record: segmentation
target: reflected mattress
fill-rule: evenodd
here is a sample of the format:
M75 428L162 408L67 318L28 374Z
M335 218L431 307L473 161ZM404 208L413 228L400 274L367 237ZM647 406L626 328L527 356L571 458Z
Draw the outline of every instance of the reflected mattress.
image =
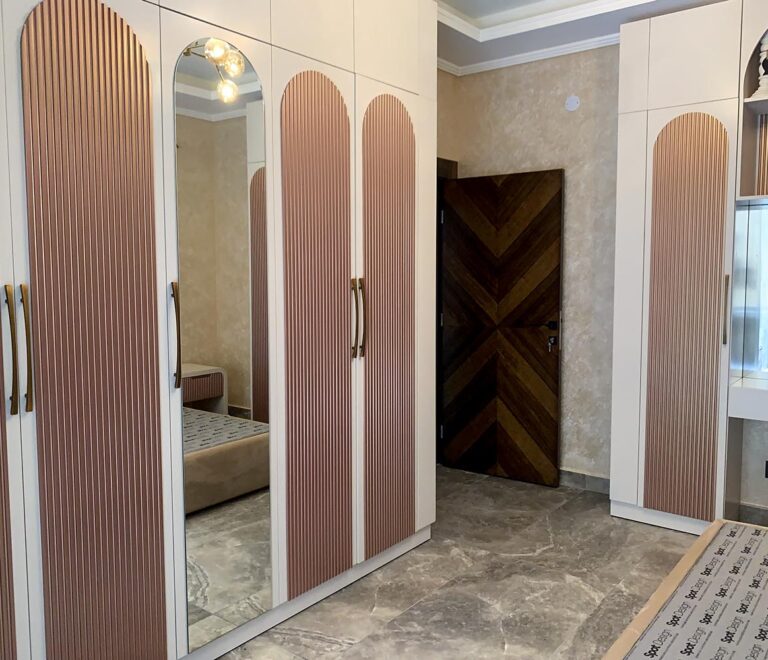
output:
M183 408L185 508L186 513L191 513L269 486L269 428L267 424L189 408Z
M236 440L268 433L269 427L265 423L189 408L183 408L183 426L184 454L216 446Z

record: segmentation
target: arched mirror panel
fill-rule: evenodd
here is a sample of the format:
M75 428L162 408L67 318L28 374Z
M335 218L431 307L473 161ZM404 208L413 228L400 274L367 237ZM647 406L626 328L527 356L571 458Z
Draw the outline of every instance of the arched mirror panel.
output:
M189 648L194 650L272 608L269 399L268 384L266 203L263 93L259 75L236 45L214 38L202 38L189 44L180 55L175 74L177 220L178 231L180 332L182 361L183 437Z

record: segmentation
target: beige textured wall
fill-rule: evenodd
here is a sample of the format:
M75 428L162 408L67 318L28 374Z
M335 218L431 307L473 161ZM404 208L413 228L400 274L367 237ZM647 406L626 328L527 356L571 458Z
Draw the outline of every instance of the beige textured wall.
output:
M185 361L221 366L228 374L230 404L250 407L250 356L251 346L249 234L246 121L244 117L214 123L179 115L177 119L177 163L179 219L180 280L182 287L182 338Z
M609 47L458 78L440 71L438 82L438 156L458 161L460 177L561 168L565 170L565 196L563 326L562 419L561 468L602 477L609 476L612 330L617 123L618 47ZM572 114L566 111L563 104L571 93L581 97L581 108Z
M211 167L210 162L214 141L213 123L178 115L176 125L177 139L177 189L180 278L182 301L182 344L184 361L205 364L216 364L216 294L215 290L216 264L210 257L210 246L214 244L214 225L211 221L214 211L214 183L211 178Z

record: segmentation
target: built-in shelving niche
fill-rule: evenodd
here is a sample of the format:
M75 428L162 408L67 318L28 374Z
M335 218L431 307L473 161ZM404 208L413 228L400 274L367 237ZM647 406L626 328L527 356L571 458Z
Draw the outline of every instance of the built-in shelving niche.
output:
M767 37L768 33L756 46L746 69L742 95L743 103L740 196L743 198L768 196L768 95L757 99L752 98L758 90L761 53L761 48Z

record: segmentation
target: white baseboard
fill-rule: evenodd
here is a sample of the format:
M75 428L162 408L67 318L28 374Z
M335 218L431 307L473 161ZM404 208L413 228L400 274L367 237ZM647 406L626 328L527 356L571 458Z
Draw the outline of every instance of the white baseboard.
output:
M261 616L243 625L189 654L186 660L214 660L238 647L305 609L329 596L425 542L431 538L431 526L428 526L403 541L372 558L354 566L344 573L328 581L308 592L265 613Z
M686 517L644 508L612 500L610 512L614 516L652 525L697 535L701 534L711 523Z

